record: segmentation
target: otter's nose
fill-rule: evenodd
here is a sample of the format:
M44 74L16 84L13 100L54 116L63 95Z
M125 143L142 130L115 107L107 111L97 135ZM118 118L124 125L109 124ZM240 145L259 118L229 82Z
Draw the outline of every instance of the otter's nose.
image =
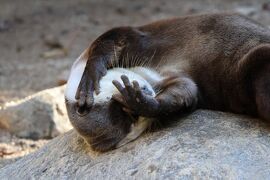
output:
M76 108L76 113L80 116L84 116L90 113L91 109L91 107L87 107L86 105L82 106L79 106L77 103Z

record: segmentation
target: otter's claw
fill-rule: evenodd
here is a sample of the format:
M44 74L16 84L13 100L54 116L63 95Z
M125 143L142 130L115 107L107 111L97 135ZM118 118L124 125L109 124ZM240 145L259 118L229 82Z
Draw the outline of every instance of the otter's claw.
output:
M75 97L78 101L78 106L80 107L84 107L89 108L93 106L94 100L93 95L94 89L92 81L89 81L87 77L88 76L83 76L82 80L81 81L77 90L77 92Z

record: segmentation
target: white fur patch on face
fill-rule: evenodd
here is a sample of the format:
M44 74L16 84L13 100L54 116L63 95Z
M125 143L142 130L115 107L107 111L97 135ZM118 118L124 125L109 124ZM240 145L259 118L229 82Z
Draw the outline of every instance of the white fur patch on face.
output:
M73 64L71 70L68 81L67 82L67 86L65 92L65 97L69 102L74 103L76 102L76 98L75 97L77 90L78 87L82 77L86 64L87 60L85 55L86 51L86 49L77 59Z
M131 125L131 129L130 131L125 138L120 141L116 146L116 148L118 148L138 138L151 124L153 120L149 118L141 117L139 117L138 121L135 123Z
M151 68L139 67L133 67L135 68L130 68L131 71L137 74L141 74L139 75L141 76L151 84L154 84L162 80L163 78L162 76L155 71L150 69Z
M129 79L131 82L135 80L138 81L138 82L141 87L146 86L148 90L152 91L153 96L155 93L152 87L149 82L145 80L143 76L139 75L138 73L142 72L143 70L138 71L138 72L130 70L130 69L119 68L115 68L110 70L109 70L105 76L101 79L100 84L100 92L97 96L94 92L94 103L98 103L107 102L109 101L113 94L117 93L117 89L115 87L112 83L113 79L119 81L123 86L123 83L121 79L121 75L126 75ZM69 102L74 103L77 101L75 97L77 90L78 87L82 77L86 64L87 60L85 57L86 50L80 56L73 64L70 75L68 80L66 89L65 93L65 97Z
M96 95L94 93L94 97L95 103L97 103L108 102L112 96L112 95L117 93L118 91L114 85L112 83L113 80L117 80L119 82L123 85L121 78L122 75L126 75L129 78L130 82L131 82L135 80L139 82L140 87L146 86L148 90L150 90L155 96L155 93L151 85L141 76L140 75L133 72L128 69L120 68L116 68L109 70L105 76L101 79L100 84L100 94Z

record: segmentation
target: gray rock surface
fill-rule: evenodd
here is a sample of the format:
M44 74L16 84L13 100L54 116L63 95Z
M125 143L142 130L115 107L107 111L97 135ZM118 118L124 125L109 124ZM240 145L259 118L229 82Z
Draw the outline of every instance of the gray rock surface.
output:
M73 130L61 136L54 139L38 151L0 169L0 179L106 179L261 179L270 179L270 129L269 124L266 124L257 119L225 113L200 110L182 119L173 126L157 132L146 134L135 141L121 148L105 153L101 154L93 152Z
M69 122L64 101L64 97L63 92L65 87L64 86L45 90L28 97L22 100L7 103L0 107L0 127L6 129L19 137L36 139L45 138L51 138L68 131L72 128L71 124Z

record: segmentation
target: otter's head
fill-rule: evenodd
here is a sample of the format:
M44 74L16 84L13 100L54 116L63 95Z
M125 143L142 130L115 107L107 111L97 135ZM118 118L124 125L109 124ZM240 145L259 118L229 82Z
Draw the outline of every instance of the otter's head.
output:
M117 147L127 143L136 138L147 128L149 122L144 121L142 117L131 116L131 115L122 110L122 106L119 103L112 99L112 95L119 93L112 83L113 79L122 82L120 78L124 73L131 81L136 80L144 90L151 91L152 94L155 95L154 91L150 84L140 75L129 70L120 68L116 68L108 71L105 77L102 78L100 82L100 93L97 95L94 94L94 104L88 112L89 113L82 114L78 112L78 106L75 98L75 94L85 65L82 61L77 60L73 65L65 94L66 104L69 117L73 126L77 131L90 145L95 151L106 151Z

